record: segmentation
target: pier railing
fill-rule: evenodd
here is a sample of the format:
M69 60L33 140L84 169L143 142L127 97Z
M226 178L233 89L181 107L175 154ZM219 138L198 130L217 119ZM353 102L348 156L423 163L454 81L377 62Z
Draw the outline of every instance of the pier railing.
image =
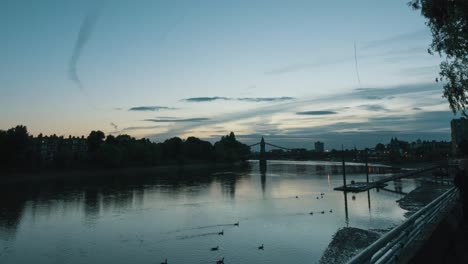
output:
M398 260L403 248L407 246L417 238L429 223L431 223L446 210L447 206L453 205L459 192L453 187L447 191L408 218L407 220L384 235L350 260L347 264L378 263L396 263Z

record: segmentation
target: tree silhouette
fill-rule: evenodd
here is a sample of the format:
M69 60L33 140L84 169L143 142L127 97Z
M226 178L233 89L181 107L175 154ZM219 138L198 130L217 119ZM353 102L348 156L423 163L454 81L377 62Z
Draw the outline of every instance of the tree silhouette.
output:
M104 142L105 134L101 131L97 130L99 131L91 131L91 132L87 138L87 140L88 148L89 152L94 152L99 149L99 148Z
M416 10L420 10L422 15L427 19L426 23L431 30L433 37L432 42L428 51L430 54L437 53L441 56L445 56L445 60L440 65L440 79L435 80L444 82L444 95L447 99L453 112L460 111L465 115L465 110L468 104L468 98L467 94L468 90L468 0L410 0L409 5Z

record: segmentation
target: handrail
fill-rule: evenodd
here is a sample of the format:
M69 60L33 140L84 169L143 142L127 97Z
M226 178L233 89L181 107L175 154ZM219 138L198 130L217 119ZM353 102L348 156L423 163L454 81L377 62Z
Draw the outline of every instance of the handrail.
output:
M393 251L394 246L400 243L400 248L410 240L414 239L414 236L418 234L428 221L425 220L431 220L436 213L444 208L456 195L456 188L453 187L415 213L400 225L394 228L366 248L346 263L350 264L373 263L380 261L384 262L389 259L392 255L389 256L388 251ZM399 253L397 249L394 255ZM412 230L417 228L416 232Z

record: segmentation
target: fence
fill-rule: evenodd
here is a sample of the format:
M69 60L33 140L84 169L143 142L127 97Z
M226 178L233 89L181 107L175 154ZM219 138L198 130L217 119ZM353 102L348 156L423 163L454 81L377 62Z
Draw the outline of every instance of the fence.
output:
M447 206L453 204L457 197L458 192L454 186L433 201L415 213L404 222L387 233L350 260L347 264L376 263L396 263L403 248L413 242L429 223L431 223L435 218L446 210Z

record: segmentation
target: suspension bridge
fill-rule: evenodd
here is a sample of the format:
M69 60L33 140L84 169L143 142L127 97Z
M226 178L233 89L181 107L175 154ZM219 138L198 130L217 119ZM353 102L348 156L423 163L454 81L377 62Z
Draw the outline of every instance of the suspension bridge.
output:
M280 146L266 142L265 141L263 137L262 137L260 141L251 145L249 145L249 147L253 147L259 145L260 145L260 151L259 160L262 161L266 161L266 145L279 149L285 150L287 151L291 151L292 149Z

